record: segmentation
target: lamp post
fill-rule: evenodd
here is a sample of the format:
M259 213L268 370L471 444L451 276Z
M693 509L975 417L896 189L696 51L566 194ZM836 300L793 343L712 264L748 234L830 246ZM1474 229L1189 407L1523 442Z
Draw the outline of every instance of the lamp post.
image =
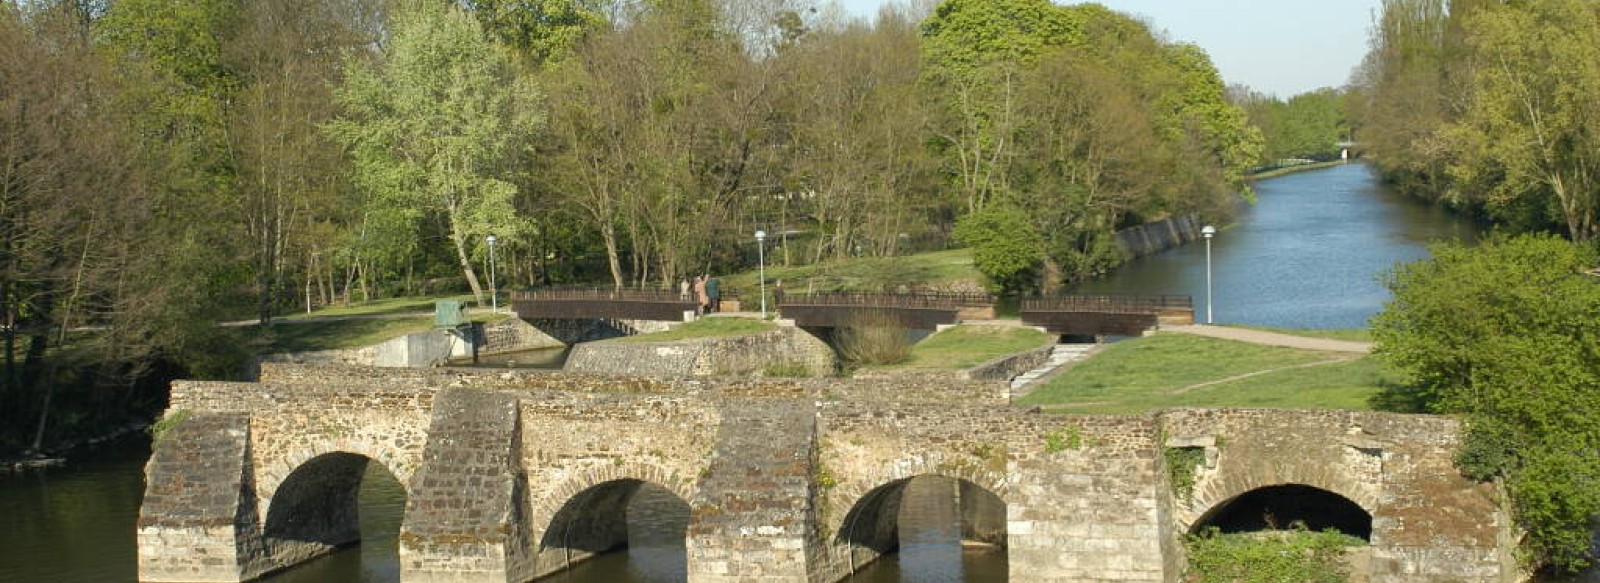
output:
M1201 230L1206 242L1206 322L1208 325L1213 323L1213 315L1211 253L1211 241L1217 230L1213 226L1207 225Z
M767 306L765 292L764 263L764 239L767 237L765 231L758 229L754 235L758 245L759 286L760 296L761 316L764 320L767 316Z
M497 296L497 291L495 281L495 244L497 240L496 235L490 234L486 236L486 240L489 250L489 281L491 289L491 297L492 313L498 313Z

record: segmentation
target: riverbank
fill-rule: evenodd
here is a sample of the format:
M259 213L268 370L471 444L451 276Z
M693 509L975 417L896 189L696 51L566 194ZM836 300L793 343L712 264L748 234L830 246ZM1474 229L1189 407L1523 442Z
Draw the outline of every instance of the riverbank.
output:
M1245 176L1246 180L1251 182L1284 176L1297 173L1323 169L1345 165L1353 162L1345 160L1333 160L1335 161L1319 162L1300 165L1281 167L1250 174Z

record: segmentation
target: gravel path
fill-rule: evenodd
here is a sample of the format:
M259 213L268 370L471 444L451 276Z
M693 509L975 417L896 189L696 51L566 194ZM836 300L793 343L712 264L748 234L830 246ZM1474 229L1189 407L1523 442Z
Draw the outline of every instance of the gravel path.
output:
M1308 337L1229 327L1196 325L1192 326L1180 326L1162 327L1161 331L1189 334L1259 344L1310 350L1366 354L1371 352L1372 343Z

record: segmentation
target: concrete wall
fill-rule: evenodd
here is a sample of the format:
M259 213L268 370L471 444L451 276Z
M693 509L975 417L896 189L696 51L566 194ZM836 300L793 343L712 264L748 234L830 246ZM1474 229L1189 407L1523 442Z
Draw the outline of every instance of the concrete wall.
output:
M1179 246L1200 238L1202 226L1196 215L1190 214L1154 222L1118 231L1115 235L1116 241L1126 257L1130 259L1145 256Z
M1256 488L1299 483L1342 495L1372 513L1371 581L1432 583L1504 580L1510 522L1494 503L1493 488L1465 481L1450 466L1459 428L1447 418L1330 411L1182 410L1132 416L1057 416L1005 405L991 383L947 379L750 379L658 378L523 371L403 370L267 365L261 383L175 383L172 407L190 414L154 446L138 533L142 581L236 581L288 565L347 538L349 477L359 463L383 463L405 487L408 497L401 537L402 578L425 581L522 581L584 560L633 536L625 517L647 492L668 509L679 508L691 582L832 582L894 547L896 510L924 476L938 476L923 485L950 492L965 537L1007 546L1012 582L1179 581L1183 563L1179 536L1212 509ZM1193 494L1175 493L1163 453L1168 446L1205 449ZM272 528L276 513L322 516L318 533Z

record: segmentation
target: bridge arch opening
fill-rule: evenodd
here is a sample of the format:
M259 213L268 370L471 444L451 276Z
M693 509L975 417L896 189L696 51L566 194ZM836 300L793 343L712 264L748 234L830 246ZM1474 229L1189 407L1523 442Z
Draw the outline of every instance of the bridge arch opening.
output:
M398 539L407 493L394 474L383 464L363 455L345 452L334 452L316 456L302 464L287 476L272 494L263 533L269 556L279 568L286 568L358 543L359 551L352 550L350 556L326 565L329 574L356 580L362 572L399 577Z
M954 573L960 581L1004 581L1006 574L1006 504L991 490L965 479L929 474L894 481L874 489L861 497L843 518L836 539L837 544L846 546L852 570L861 569L883 557L893 559L867 568L897 571L902 580L949 580Z
M1283 484L1254 489L1216 505L1195 521L1190 530L1192 534L1200 534L1215 526L1223 534L1280 530L1287 530L1302 525L1311 531L1336 530L1344 534L1370 541L1372 532L1372 516L1366 509L1342 495L1323 489L1301 484Z
M686 539L690 505L670 489L652 482L632 478L607 481L583 490L569 498L554 515L541 537L536 558L536 573L543 576L571 569L595 569L595 577L610 577L623 570L645 575L648 580L682 581L687 579ZM597 558L593 567L582 564Z

